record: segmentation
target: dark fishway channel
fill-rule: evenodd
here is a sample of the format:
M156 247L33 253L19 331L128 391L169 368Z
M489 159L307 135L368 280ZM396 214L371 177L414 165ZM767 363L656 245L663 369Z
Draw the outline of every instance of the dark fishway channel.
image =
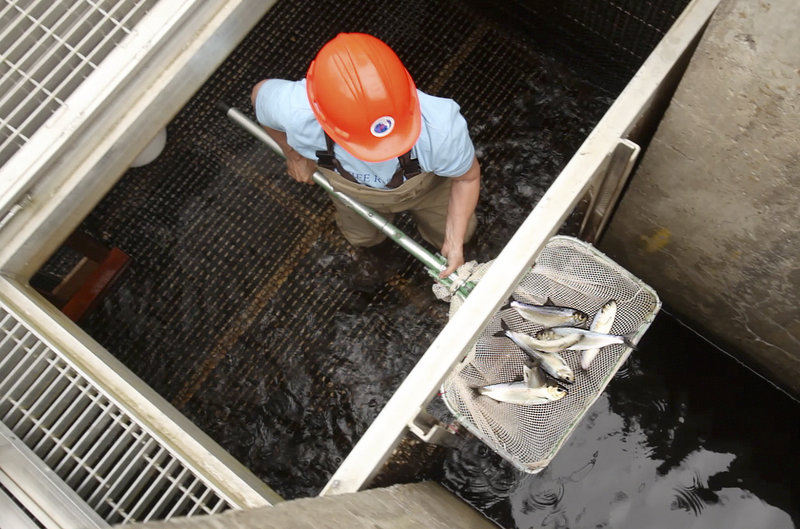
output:
M251 114L249 95L253 83L268 77L299 79L320 46L340 31L363 31L379 36L397 50L422 90L459 101L476 145L484 176L479 213L480 228L466 257L485 263L499 252L687 2L606 2L558 7L532 2L510 2L497 6L477 1L283 2L277 3L167 127L168 146L155 163L129 170L82 224L80 229L131 255L130 268L97 310L81 324L86 331L280 494L289 499L317 494L446 322L448 307L431 294L431 280L417 262L394 246L384 251L382 280L368 286L357 280L353 252L334 227L329 199L321 190L292 182L276 155L228 121L216 105L220 100ZM799 513L790 501L797 498L798 405L661 314L624 371L612 383L551 466L540 476L521 475L469 436L452 449L423 448L425 467L383 476L398 481L435 478L504 527L790 527ZM55 274L72 256L62 248L41 271ZM415 228L401 215L397 223L413 236ZM561 232L571 234L570 221Z

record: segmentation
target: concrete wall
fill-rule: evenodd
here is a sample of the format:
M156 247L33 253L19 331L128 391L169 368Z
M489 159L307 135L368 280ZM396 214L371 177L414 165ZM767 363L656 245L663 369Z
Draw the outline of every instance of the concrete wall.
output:
M354 493L301 499L283 502L270 507L228 512L219 515L178 519L162 522L120 525L119 529L268 529L484 529L496 529L496 526L434 481L362 491Z
M795 395L800 395L800 225L798 210L800 201L800 8L796 0L721 0L664 117L599 247L656 289L667 307L719 345L742 353L746 363Z

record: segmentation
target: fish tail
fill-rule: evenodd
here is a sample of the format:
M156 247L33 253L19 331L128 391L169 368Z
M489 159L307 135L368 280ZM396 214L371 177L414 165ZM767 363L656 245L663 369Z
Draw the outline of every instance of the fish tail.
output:
M500 319L501 329L503 330L498 331L493 334L494 337L503 337L507 336L507 331L511 330L510 329L510 328L503 318Z
M538 358L528 355L530 362L525 362L523 361L525 366L531 369L537 369L541 368L541 360Z
M622 337L625 345L635 351L639 351L637 346L633 341L633 340L636 336L637 332L634 332L627 334Z
M598 347L593 349L587 349L582 351L580 363L582 369L586 371L589 367L592 361L599 352L600 350Z

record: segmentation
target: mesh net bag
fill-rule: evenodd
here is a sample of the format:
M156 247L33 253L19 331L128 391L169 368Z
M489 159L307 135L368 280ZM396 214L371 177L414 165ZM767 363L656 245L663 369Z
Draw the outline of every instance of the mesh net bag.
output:
M512 330L534 334L543 326L525 320L511 307L498 312L481 334L473 347L442 384L441 395L449 410L459 422L496 452L525 472L534 473L543 469L552 459L580 420L630 354L630 349L622 345L604 346L585 371L580 368L580 351L564 351L560 353L575 373L575 382L569 385L567 395L559 400L545 404L528 406L499 402L478 393L478 388L487 385L520 380L527 357L510 339L493 335L501 330L501 318ZM528 303L543 304L549 298L556 305L580 309L592 317L609 299L617 300L617 312L610 333L622 335L633 334L633 341L638 342L660 309L661 303L652 289L590 245L572 237L556 236L549 241L531 269L520 282L514 292L514 298ZM476 266L470 279L476 283L490 266L491 262ZM451 318L464 301L453 295L450 310Z

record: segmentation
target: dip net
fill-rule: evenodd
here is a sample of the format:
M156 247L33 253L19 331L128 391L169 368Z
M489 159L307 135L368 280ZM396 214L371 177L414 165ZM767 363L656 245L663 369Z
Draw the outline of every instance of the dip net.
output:
M520 380L528 356L506 337L493 335L502 330L501 319L514 331L535 334L542 326L523 319L514 308L505 308L498 313L484 330L473 347L442 384L441 395L449 410L464 427L503 457L525 472L534 473L543 469L552 459L588 410L630 354L631 349L622 345L603 346L586 371L580 368L581 351L564 351L560 353L575 373L575 382L567 386L568 394L558 401L528 406L499 402L477 392L481 386ZM587 314L590 322L596 312L611 299L617 301L617 312L610 333L621 335L633 334L634 343L638 342L660 309L661 303L655 291L589 244L571 237L556 236L549 241L530 270L519 283L513 294L516 299L533 304L544 304L548 298L556 305L579 309ZM476 266L469 280L478 282L489 266L491 262ZM453 296L450 311L451 318L464 301L459 296Z

